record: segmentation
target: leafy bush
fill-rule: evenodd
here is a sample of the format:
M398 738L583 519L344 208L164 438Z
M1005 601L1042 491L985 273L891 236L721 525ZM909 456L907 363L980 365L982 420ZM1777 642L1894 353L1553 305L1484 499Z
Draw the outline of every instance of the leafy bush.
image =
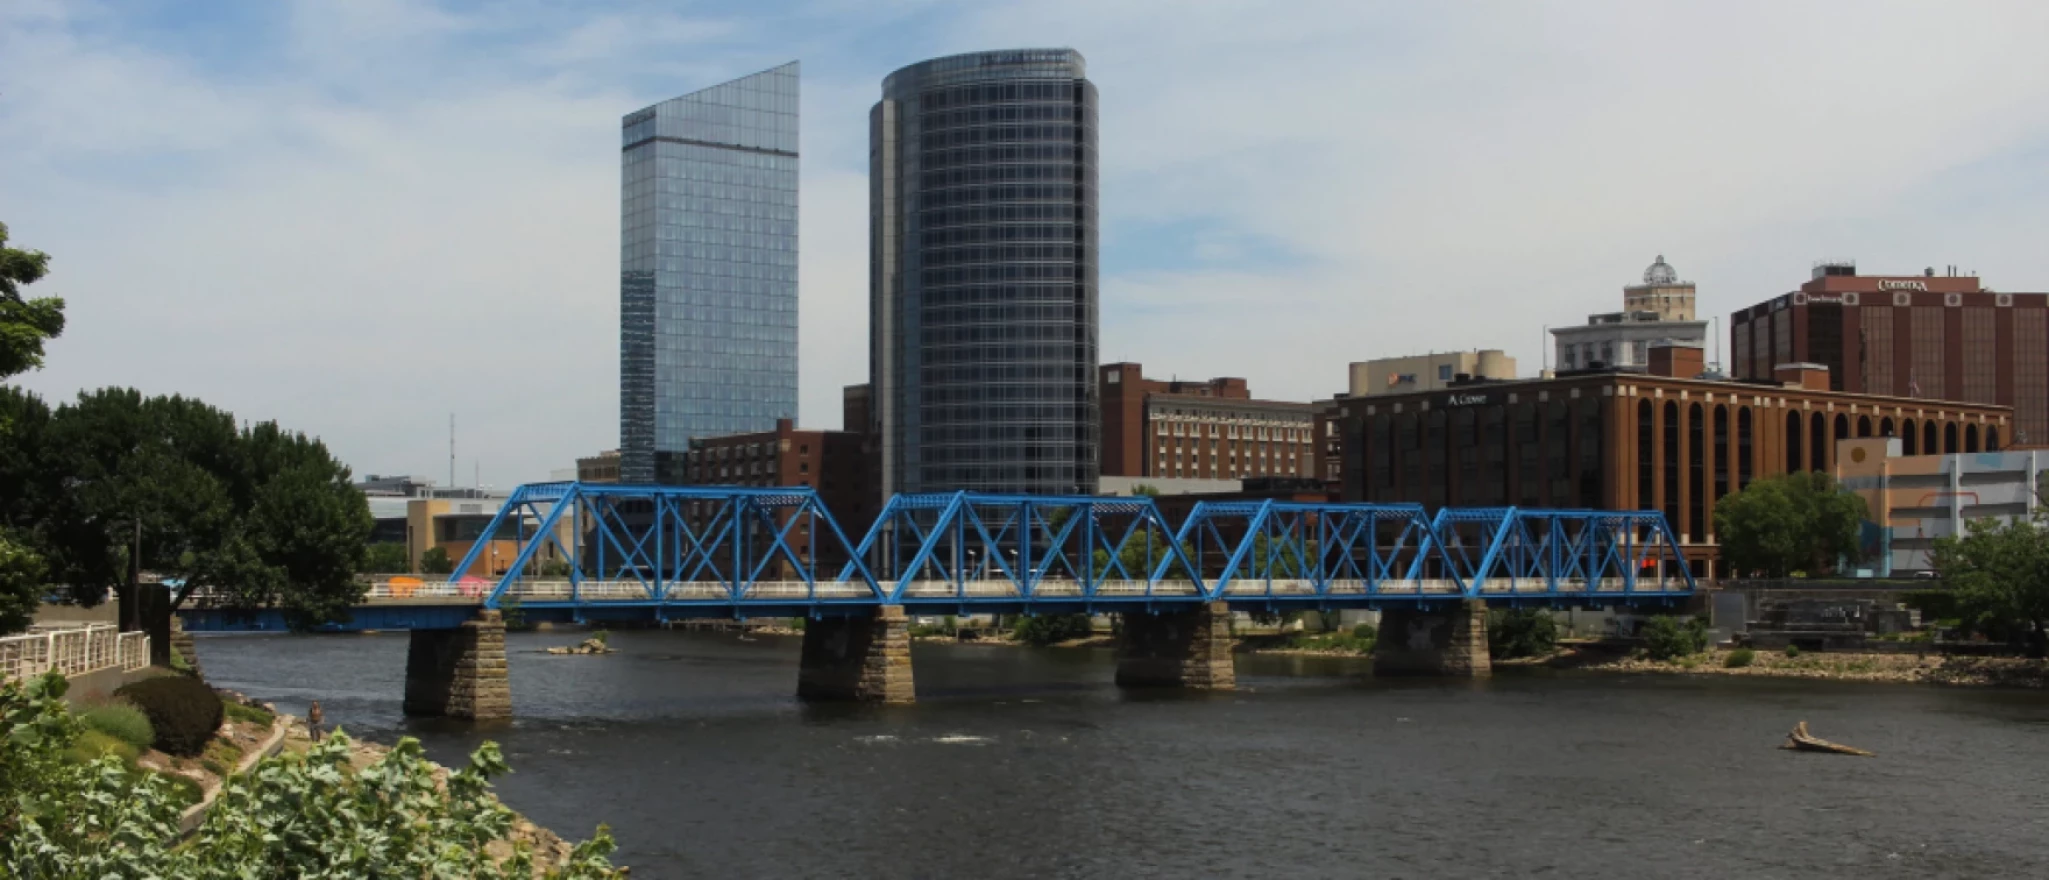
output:
M440 783L416 740L406 739L368 767L352 768L350 740L334 733L304 754L266 758L255 772L228 780L198 832L180 843L176 823L181 810L201 797L199 783L187 777L124 770L111 755L84 766L65 761L67 751L88 735L121 749L120 741L85 729L63 706L64 680L59 676L0 685L0 863L11 877L172 877L214 880L254 877L457 877L511 880L544 876L558 880L591 880L619 876L606 859L614 845L601 825L595 839L576 846L564 867L536 873L529 844L515 842L511 856L499 862L484 844L509 837L515 816L490 794L489 778L507 771L496 745L487 742Z
M1784 650L1784 655L1789 658L1794 658L1799 656L1800 650L1798 646L1790 643Z
M1651 660L1668 661L1702 652L1707 646L1707 629L1705 621L1697 617L1683 619L1661 615L1646 622L1639 632L1646 652Z
M588 638L601 644L607 644L609 640L610 634L609 630L603 629L598 629L591 632Z
M100 730L87 729L83 731L66 751L66 759L75 764L89 764L103 757L111 756L127 767L134 767L141 751L120 738Z
M1024 618L1017 625L1014 632L1017 639L1036 646L1044 646L1074 639L1087 638L1093 634L1092 622L1087 614L1069 614L1065 615L1044 615Z
M1287 641L1288 648L1304 650L1348 651L1360 654L1370 654L1377 643L1377 632L1371 627L1362 625L1349 631L1317 635L1296 635Z
M1754 651L1749 648L1737 648L1726 655L1723 665L1727 668L1743 668L1751 666L1754 661Z
M201 753L220 727L225 713L223 702L207 685L195 678L183 676L168 676L132 683L116 691L116 696L132 702L147 715L154 733L153 747L172 755L195 756Z
M1352 636L1356 639L1366 640L1370 642L1377 641L1377 629L1374 625L1361 623L1354 626L1351 631Z
M1489 656L1499 659L1547 656L1556 649L1557 627L1549 611L1537 609L1505 609L1491 612L1488 627Z
M269 728L274 722L274 713L260 707L246 705L229 700L223 700L224 716L231 721L254 723Z
M154 741L154 732L149 719L144 712L131 703L117 701L93 706L80 713L78 717L88 729L108 735L129 745L137 752L149 749Z

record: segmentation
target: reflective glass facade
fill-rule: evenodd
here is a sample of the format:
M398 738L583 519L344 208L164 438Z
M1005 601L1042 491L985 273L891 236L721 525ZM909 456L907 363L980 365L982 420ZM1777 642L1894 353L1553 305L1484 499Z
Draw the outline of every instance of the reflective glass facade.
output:
M655 482L657 457L688 451L690 439L773 430L777 419L797 417L798 63L791 63L648 107L623 117L621 297L621 480Z
M1094 493L1098 474L1097 95L1079 52L1055 49L977 53L937 59L901 69L884 80L883 98L871 112L871 364L885 491L969 490L1035 493Z

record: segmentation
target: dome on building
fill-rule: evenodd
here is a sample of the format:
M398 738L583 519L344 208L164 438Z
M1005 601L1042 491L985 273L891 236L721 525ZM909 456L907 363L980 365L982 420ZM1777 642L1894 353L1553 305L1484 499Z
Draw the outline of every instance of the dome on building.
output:
M1677 282L1677 275L1673 267L1666 262L1663 256L1659 255L1654 263L1649 266L1645 272L1643 278L1645 283L1656 285L1672 284Z

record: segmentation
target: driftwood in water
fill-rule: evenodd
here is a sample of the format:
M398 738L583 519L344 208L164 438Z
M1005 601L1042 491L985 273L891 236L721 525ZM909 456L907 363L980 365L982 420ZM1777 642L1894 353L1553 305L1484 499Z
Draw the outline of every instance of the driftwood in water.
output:
M1804 721L1800 721L1789 734L1787 742L1780 747L1783 749L1809 751L1864 756L1874 756L1872 752L1836 743L1816 737L1810 734Z

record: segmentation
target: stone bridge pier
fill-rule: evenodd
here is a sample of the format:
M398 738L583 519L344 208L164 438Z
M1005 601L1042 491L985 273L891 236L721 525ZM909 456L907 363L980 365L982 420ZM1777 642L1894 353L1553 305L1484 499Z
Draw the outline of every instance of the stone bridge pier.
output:
M411 716L443 716L468 720L504 720L512 717L505 649L505 627L500 611L485 609L453 630L412 630L407 660L403 712Z
M1447 609L1405 608L1383 610L1373 657L1375 675L1428 675L1454 677L1484 677L1492 674L1487 641L1487 606L1482 600L1464 600Z
M873 615L806 620L798 680L798 698L809 701L849 701L902 704L915 702L908 620L903 606L881 606Z
M1122 615L1121 633L1117 647L1116 684L1121 687L1176 687L1210 690L1232 690L1235 686L1229 607L1225 602L1211 602L1192 608L1153 612L1128 612Z

